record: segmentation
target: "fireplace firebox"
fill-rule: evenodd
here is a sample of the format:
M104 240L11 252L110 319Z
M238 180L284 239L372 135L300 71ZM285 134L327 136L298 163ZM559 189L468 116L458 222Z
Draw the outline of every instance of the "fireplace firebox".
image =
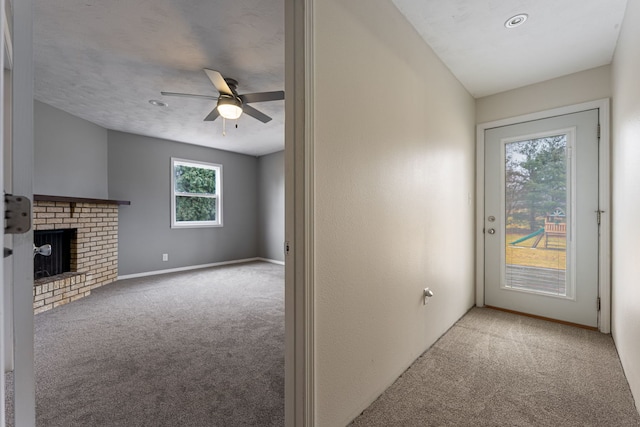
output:
M71 266L72 255L71 251L72 243L75 237L76 229L57 229L55 230L38 230L34 231L34 245L37 247L47 244L51 244L51 256L45 256L37 254L34 258L34 279L54 276L72 271Z

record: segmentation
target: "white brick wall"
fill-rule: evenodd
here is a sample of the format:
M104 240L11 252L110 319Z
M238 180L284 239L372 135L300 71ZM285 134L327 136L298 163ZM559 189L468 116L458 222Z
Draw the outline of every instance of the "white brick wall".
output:
M118 204L107 203L54 202L35 200L33 210L33 220L34 230L76 229L76 237L72 244L71 273L36 280L34 284L34 311L38 313L75 300L90 294L91 290L112 282L117 278L118 250Z

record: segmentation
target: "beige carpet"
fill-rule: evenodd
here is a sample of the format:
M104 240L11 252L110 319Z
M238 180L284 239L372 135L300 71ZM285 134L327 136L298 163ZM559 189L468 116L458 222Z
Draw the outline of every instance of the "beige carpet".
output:
M611 336L596 332L483 308L474 308L458 322L408 369L402 376L353 422L351 426L569 426L640 426L640 417L636 409Z

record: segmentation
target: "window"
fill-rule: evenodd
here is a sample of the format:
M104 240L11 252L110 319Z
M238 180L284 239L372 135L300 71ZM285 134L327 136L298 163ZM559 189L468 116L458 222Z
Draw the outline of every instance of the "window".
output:
M222 165L172 158L172 219L171 224L172 228L185 227L199 227L222 226Z

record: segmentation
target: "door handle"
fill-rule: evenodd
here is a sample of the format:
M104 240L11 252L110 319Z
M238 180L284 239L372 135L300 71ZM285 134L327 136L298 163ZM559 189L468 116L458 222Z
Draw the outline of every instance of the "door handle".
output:
M494 228L491 228L487 231L489 232L487 233L492 235L496 233L494 232L496 232Z

